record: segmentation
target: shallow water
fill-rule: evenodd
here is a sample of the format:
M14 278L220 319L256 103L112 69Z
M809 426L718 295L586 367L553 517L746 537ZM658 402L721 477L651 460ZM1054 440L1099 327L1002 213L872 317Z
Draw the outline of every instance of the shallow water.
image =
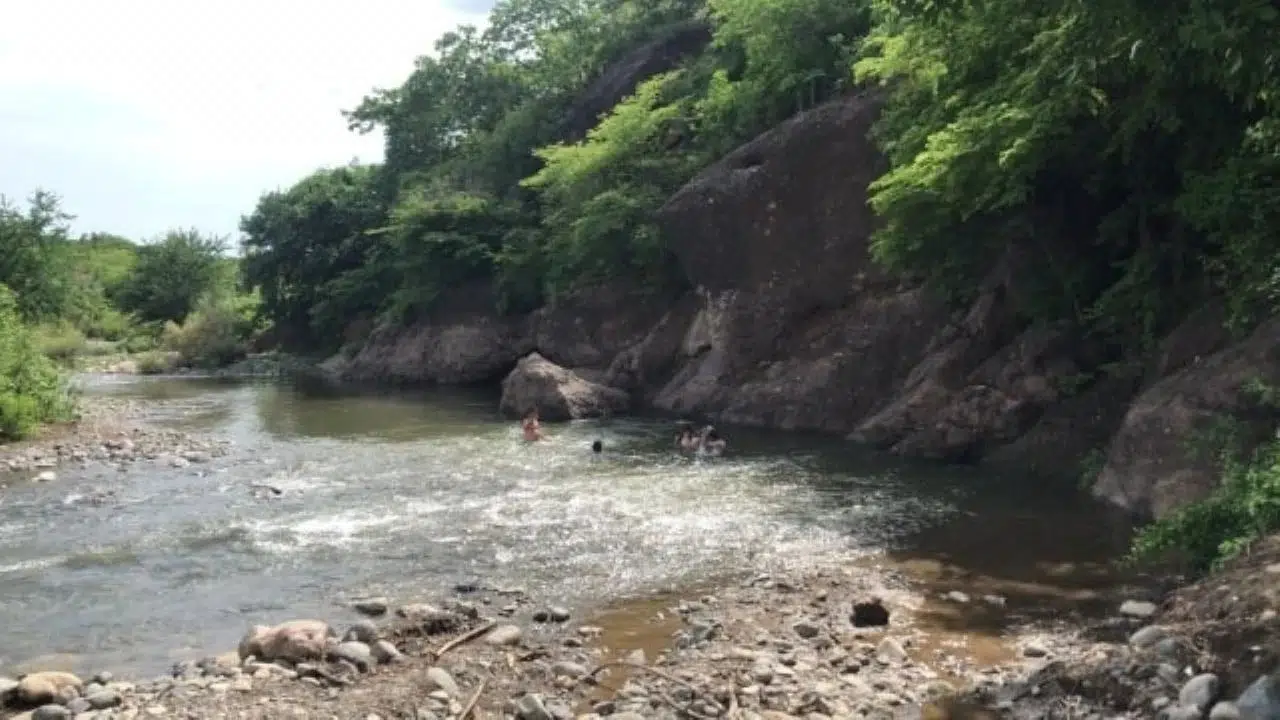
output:
M668 420L631 418L548 425L548 441L525 445L515 424L499 418L493 393L464 391L370 395L316 394L288 384L161 378L86 378L86 392L153 400L152 421L168 427L217 433L235 443L229 456L184 468L143 460L126 471L64 468L54 483L14 485L0 496L0 622L6 629L0 669L17 667L36 657L68 653L76 669L157 672L178 657L197 657L233 647L246 625L309 616L346 620L343 599L381 593L400 600L431 599L460 581L516 588L580 609L755 567L803 563L831 550L887 551L895 563L925 563L936 578L1008 575L1009 582L1033 583L1063 563L1079 566L1107 558L1124 538L1099 509L1025 478L997 478L978 471L898 462L831 439L728 428L728 456L710 460L682 458L670 450L672 426ZM105 504L93 506L76 499L103 487L117 490ZM255 482L282 489L280 497L254 496ZM604 440L604 454L589 451L596 438Z

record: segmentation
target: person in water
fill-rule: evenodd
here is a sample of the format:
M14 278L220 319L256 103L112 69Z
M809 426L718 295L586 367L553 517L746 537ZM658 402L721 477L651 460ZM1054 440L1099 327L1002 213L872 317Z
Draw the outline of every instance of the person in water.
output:
M677 434L675 440L677 448L682 451L689 452L693 452L698 450L700 444L700 440L692 425L687 423L682 423L680 431Z
M522 419L522 430L524 440L529 442L541 440L543 436L541 433L537 409L533 409Z
M603 444L601 440L598 439L592 442L592 449L593 453L598 454L602 453L603 448Z
M712 456L718 456L723 453L727 445L727 441L720 436L714 426L708 425L704 428L699 441L700 449L705 453Z

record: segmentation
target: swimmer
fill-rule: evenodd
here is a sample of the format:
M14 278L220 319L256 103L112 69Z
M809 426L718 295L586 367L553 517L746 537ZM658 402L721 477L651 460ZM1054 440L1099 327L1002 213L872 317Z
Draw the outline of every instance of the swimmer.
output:
M703 430L700 440L700 448L705 454L713 456L718 456L723 453L727 445L727 441L722 438L713 426L707 425Z
M524 440L530 442L541 440L543 436L541 432L538 417L538 411L535 408L525 415L522 421L522 431Z
M593 442L591 447L594 454L598 454L602 453L603 448L603 444L601 440L598 439Z
M700 445L700 441L691 424L683 423L681 429L675 437L676 447L682 451L689 452L697 451Z

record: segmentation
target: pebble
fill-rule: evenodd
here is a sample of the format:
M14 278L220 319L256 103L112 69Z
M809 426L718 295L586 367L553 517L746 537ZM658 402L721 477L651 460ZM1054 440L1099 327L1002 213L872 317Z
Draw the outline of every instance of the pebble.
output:
M1180 705L1196 708L1199 713L1203 713L1209 709L1217 698L1220 687L1220 681L1217 675L1210 673L1204 673L1193 677L1185 683L1180 691L1178 700Z
M1031 644L1024 647L1022 652L1023 656L1030 658L1041 658L1048 655L1048 650L1041 646L1035 644Z
M107 709L118 706L122 703L122 698L120 694L114 690L110 689L105 689L87 694L85 698L92 708L99 710Z
M374 657L379 663L388 664L404 661L404 656L394 644L386 640L377 640L371 646L371 650Z
M1273 718L1280 717L1280 678L1277 674L1261 675L1241 693L1235 703L1241 714L1248 718Z
M380 632L376 624L369 620L362 620L350 625L344 637L345 640L352 640L368 644L374 643L380 636Z
M461 696L461 691L457 683L450 673L439 667L430 667L425 674L426 685L433 690L440 690L446 693L449 697L454 698Z
M31 720L65 720L73 717L73 711L68 708L61 705L52 704L48 704L36 708L31 715Z
M1132 634L1129 639L1129 644L1136 648L1145 648L1160 642L1168 637L1168 631L1160 626L1151 625L1142 628Z
M522 638L522 630L517 626L508 624L497 626L488 632L485 637L485 642L490 645L497 646L512 646L518 644Z
M1225 701L1216 703L1211 710L1209 714L1209 720L1240 720L1243 716L1238 706L1234 703Z
M1122 615L1139 618L1147 618L1152 616L1157 612L1157 607L1154 603L1143 601L1127 600L1120 605L1119 612Z
M586 667L580 664L568 661L560 661L552 664L552 675L560 677L564 677L579 678L587 675L588 671Z
M893 638L884 638L877 646L875 652L877 660L884 664L893 664L903 662L909 658L901 643Z
M374 660L370 647L364 643L356 641L347 641L339 644L331 650L332 655L339 659L350 663L363 673L372 667Z
M966 593L959 591L951 591L945 596L951 601L959 603L966 603L970 602L970 597Z
M383 597L375 597L357 600L352 603L351 607L358 612L370 616L381 616L387 614L389 607L389 602L387 598Z
M793 629L796 634L802 638L807 639L811 639L820 634L821 628L817 625L808 621L800 621L793 624Z

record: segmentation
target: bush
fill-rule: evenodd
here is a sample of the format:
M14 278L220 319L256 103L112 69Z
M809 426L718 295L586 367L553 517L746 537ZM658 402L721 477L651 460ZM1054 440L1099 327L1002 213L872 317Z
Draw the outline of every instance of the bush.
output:
M41 325L36 327L31 331L34 342L39 351L48 357L62 364L70 364L79 356L85 353L87 345L85 335L67 322L54 325Z
M1172 556L1187 562L1196 570L1203 571L1215 568L1244 551L1256 540L1280 528L1280 439L1265 444L1244 460L1234 455L1224 455L1224 481L1215 493L1208 498L1144 528L1134 540L1131 560L1152 560Z
M177 360L173 353L153 350L139 354L135 361L138 374L145 375L152 375L163 374L173 371Z
M55 364L38 347L30 329L21 322L16 296L5 285L0 285L0 440L15 440L28 436L39 424L67 419L71 416L72 404L62 375Z
M166 323L160 341L162 347L177 352L183 365L211 368L226 365L243 358L246 353L246 321L232 303L205 302L180 325L172 322Z

